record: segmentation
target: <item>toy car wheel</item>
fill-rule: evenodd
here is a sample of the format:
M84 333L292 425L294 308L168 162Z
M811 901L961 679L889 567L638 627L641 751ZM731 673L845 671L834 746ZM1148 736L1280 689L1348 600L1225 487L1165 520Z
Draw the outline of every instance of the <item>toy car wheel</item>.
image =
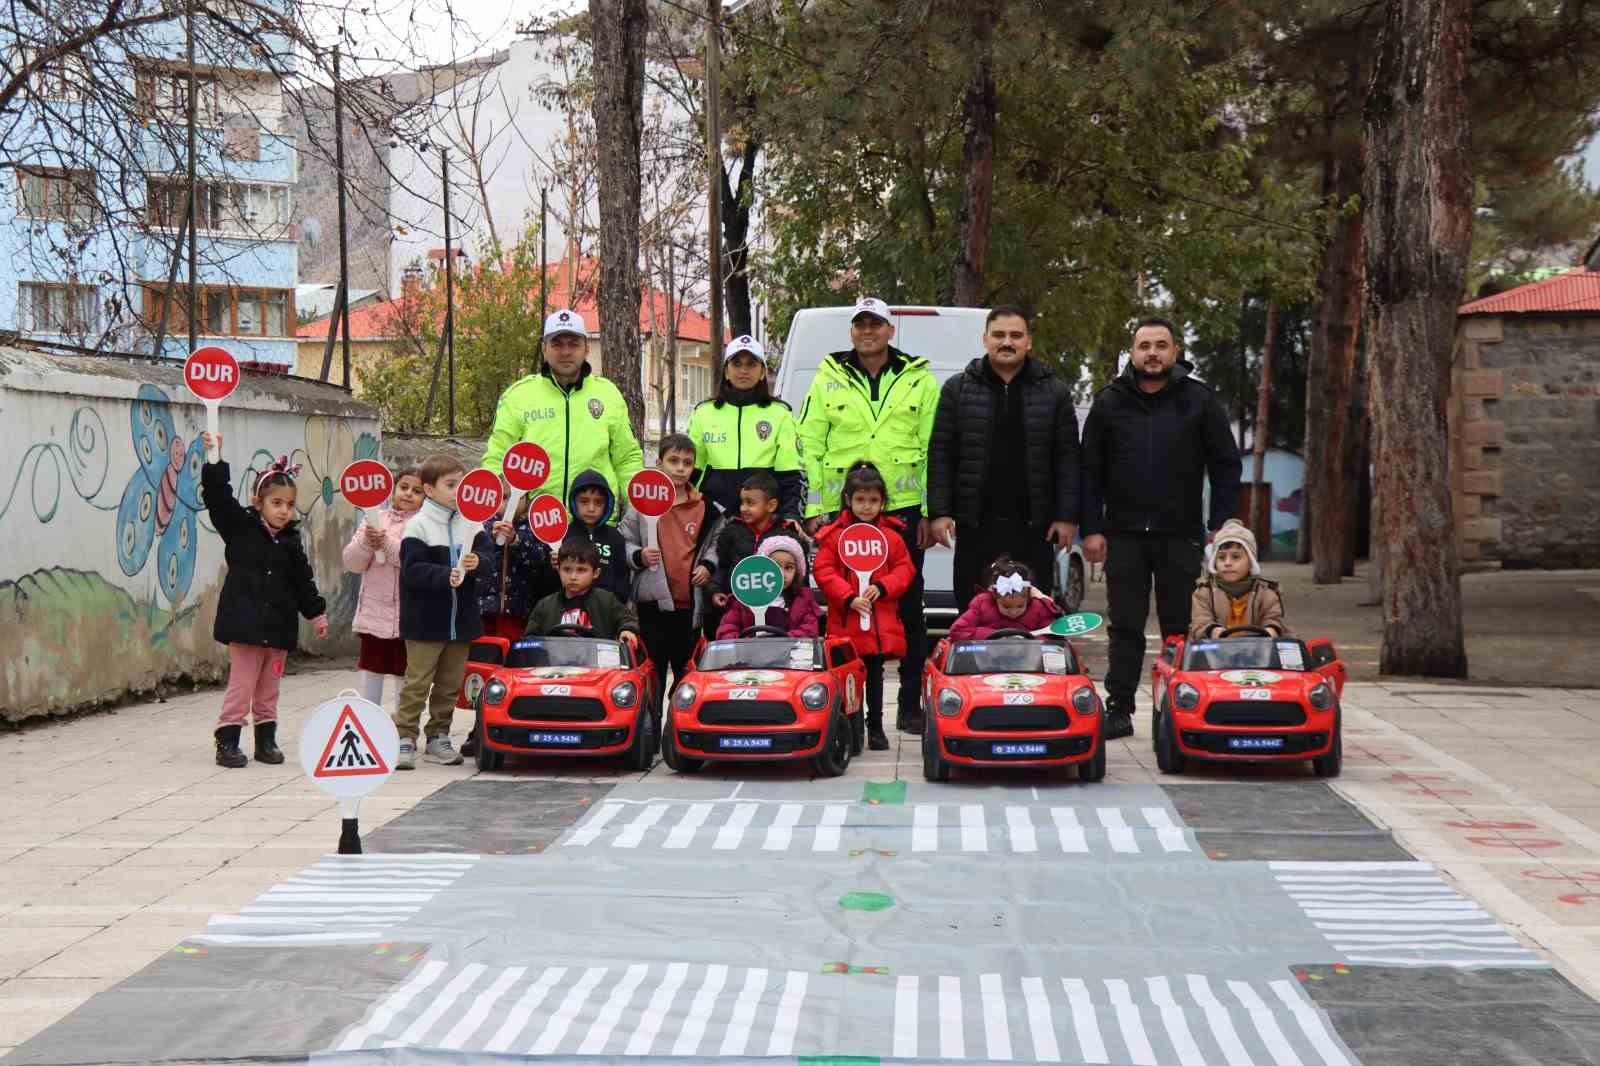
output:
M921 737L924 779L930 782L942 783L950 780L951 764L943 758L939 750L939 741L936 727L932 721L928 721Z
M674 771L681 774L691 774L699 772L705 765L704 760L687 758L681 752L676 743L674 726L670 712L665 716L661 744L663 761Z
M1340 720L1336 717L1331 748L1327 755L1312 758L1312 767L1315 774L1320 777L1336 777L1340 775L1342 768L1342 730Z
M636 717L633 742L624 753L622 764L624 769L631 772L642 772L648 770L654 762L656 751L656 736L653 716L647 708L641 707Z
M1104 780L1107 769L1107 758L1105 742L1103 738L1096 744L1096 750L1090 758L1078 764L1078 776L1080 781L1084 783L1098 783Z
M863 709L848 717L851 737L850 751L852 756L860 756L865 749L866 738L865 711Z
M812 759L813 767L818 777L837 777L845 772L850 762L852 745L851 726L841 709L836 709L829 726L821 752Z
M1187 761L1186 756L1179 750L1171 713L1162 713L1157 716L1154 732L1155 736L1155 750L1158 768L1163 774L1177 774L1183 772Z
M477 717L474 728L476 744L474 762L477 769L482 772L498 770L504 767L505 753L490 748L487 741L481 706L476 707Z
M1055 601L1066 614L1076 612L1082 604L1086 589L1086 575L1083 560L1078 555L1070 555L1067 562L1067 569L1065 586L1055 591Z

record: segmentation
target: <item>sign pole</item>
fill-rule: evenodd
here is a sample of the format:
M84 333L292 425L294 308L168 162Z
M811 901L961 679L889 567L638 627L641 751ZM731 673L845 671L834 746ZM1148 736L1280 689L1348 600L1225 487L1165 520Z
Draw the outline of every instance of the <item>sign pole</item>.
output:
M207 429L214 441L208 451L208 462L212 464L220 462L220 449L214 440L220 433L219 403L215 401L205 401Z
M353 690L348 690L318 706L301 729L299 758L305 774L317 787L337 799L342 825L336 853L343 855L362 855L358 814L360 799L380 786L393 772L399 749L399 738L391 718L381 707L356 695Z
M338 844L337 853L341 855L359 855L363 853L359 830L358 812L360 797L347 797L340 800L341 822L341 832Z

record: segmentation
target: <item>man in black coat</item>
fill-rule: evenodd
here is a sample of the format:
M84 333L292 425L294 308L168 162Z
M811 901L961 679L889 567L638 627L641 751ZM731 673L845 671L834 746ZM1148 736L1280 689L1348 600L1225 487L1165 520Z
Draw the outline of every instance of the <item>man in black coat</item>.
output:
M1083 549L1089 562L1103 562L1109 606L1106 738L1131 736L1135 692L1140 684L1150 595L1153 583L1162 635L1183 634L1189 629L1192 588L1201 571L1205 541L1237 511L1242 463L1224 408L1208 386L1189 375L1189 365L1180 361L1176 329L1168 320L1153 316L1136 324L1129 366L1109 385L1099 391L1085 421L1083 436ZM1209 477L1211 489L1209 522L1202 515L1203 479Z
M989 312L982 340L987 354L970 362L964 372L947 380L942 387L929 448L927 485L932 538L947 542L955 536L954 589L958 610L964 610L988 565L1002 552L1032 568L1039 587L1048 588L1056 547L1071 545L1079 516L1079 463L1076 415L1070 386L1046 365L1031 357L1030 317L1021 308L1002 306Z

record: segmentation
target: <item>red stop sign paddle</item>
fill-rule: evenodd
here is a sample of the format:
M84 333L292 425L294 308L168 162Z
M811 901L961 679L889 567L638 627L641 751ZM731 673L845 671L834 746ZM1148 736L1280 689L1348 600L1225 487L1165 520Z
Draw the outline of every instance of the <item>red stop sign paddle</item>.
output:
M506 496L502 520L509 523L512 519L518 498L523 494L532 492L540 488L550 476L550 460L547 451L536 443L524 441L512 445L502 457L503 477L513 491ZM496 536L496 543L503 546L507 539Z
M629 505L645 516L658 518L670 511L675 499L675 488L670 478L659 470L645 469L634 475L627 484L627 496Z
M380 507L388 501L393 492L394 478L385 464L374 459L361 459L350 463L341 474L338 481L339 490L344 499L353 506L363 511ZM380 566L386 562L386 554L382 549L375 551L375 560Z
M540 541L553 548L559 546L566 534L569 524L569 518L565 506L553 495L544 492L533 499L528 512L528 522L533 533Z
M474 523L482 523L500 512L503 500L503 491L500 480L493 472L480 468L469 472L458 484L456 494L457 508L463 517Z
M887 538L880 529L870 523L856 522L842 531L838 540L840 556L844 565L856 573L858 579L859 595L864 595L870 582L870 576L887 562L889 546ZM869 616L863 613L860 617L860 627L864 632L870 629Z
M233 355L221 347L209 346L197 349L189 355L184 364L184 380L191 393L205 404L207 415L207 430L214 438L219 432L218 404L236 389L239 379L239 366ZM220 450L214 447L208 450L208 461L214 463L220 461Z

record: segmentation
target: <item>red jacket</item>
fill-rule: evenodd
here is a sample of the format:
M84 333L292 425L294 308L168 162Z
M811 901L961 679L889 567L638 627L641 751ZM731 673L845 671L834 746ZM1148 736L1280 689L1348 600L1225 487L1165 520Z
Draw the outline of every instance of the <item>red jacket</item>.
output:
M859 614L847 605L860 594L857 574L843 564L839 554L838 539L843 530L858 521L847 510L817 533L818 551L813 565L815 579L828 604L827 626L833 636L849 636L858 654L899 658L907 652L906 636L899 615L898 601L906 594L916 577L916 570L911 561L901 534L904 524L894 516L882 515L876 524L884 533L889 547L887 562L871 575L871 583L881 589L868 630L861 630Z
M993 592L982 592L975 596L964 613L950 626L949 635L950 640L984 639L996 630L1016 628L1031 631L1047 627L1061 613L1053 601L1032 596L1022 615L1017 619L1006 618L1000 612Z
M787 604L781 600L769 606L766 616L766 624L785 630L792 637L818 637L820 626L816 604L810 588L806 586L793 593L787 593L784 599L793 599ZM716 631L716 638L720 640L737 639L744 630L756 624L753 610L734 600L728 606Z

